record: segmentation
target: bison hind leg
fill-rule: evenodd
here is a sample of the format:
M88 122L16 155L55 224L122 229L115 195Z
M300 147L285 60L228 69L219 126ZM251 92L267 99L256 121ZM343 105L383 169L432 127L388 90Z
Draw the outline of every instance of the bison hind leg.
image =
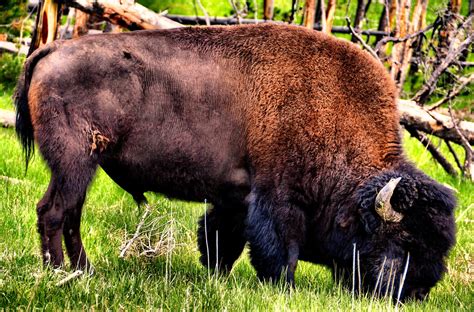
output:
M244 233L247 210L246 206L236 205L216 205L209 209L199 222L198 235L198 245L201 255L200 260L202 264L210 269L214 269L226 272L230 271L234 263L241 254L244 248L246 241Z
M37 206L38 230L40 236L44 263L56 267L63 265L64 261L62 246L62 237L64 237L65 246L73 268L80 269L90 269L90 264L85 253L81 238L80 227L82 208L86 195L87 189L95 173L97 166L97 157L90 154L87 148L89 140L79 132L72 131L67 133L56 131L64 125L56 125L52 124L40 125L37 130L38 136L38 144L43 156L51 170L51 180L47 191ZM52 136L56 141L52 142Z
M38 230L41 240L42 251L44 263L56 267L63 265L64 260L61 239L63 235L67 252L71 262L72 267L79 269L91 268L85 253L80 234L80 223L82 208L86 194L87 188L92 178L95 168L91 163L86 166L81 166L77 162L66 171L58 170L52 168L52 174L49 186L47 191L37 206Z

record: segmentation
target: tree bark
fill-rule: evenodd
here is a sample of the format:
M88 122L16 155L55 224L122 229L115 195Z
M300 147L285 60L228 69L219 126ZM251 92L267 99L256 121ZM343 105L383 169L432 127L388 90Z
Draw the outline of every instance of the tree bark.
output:
M336 7L336 0L329 0L328 3L328 5L326 13L326 21L327 29L326 31L329 35L331 32L333 23Z
M326 15L325 2L324 0L319 0L318 3L319 7L318 8L320 13L319 18L319 22L321 26L321 31L326 33L328 32Z
M367 0L358 0L357 4L357 8L356 13L354 20L354 29L358 32L362 27L362 23L365 12L365 9L367 4ZM358 42L357 38L353 35L351 39L352 42Z
M462 144L462 140L456 130L451 117L434 111L429 112L418 106L415 102L407 100L398 100L398 106L400 113L400 123L405 126L445 139L458 144ZM474 122L462 121L457 125L461 132L466 138L470 145L474 145Z
M399 78L397 82L398 84L398 89L402 90L409 68L410 62L413 54L412 43L418 38L414 38L408 40L404 43L401 64L399 71L400 71ZM426 5L427 0L417 0L413 13L411 24L409 26L409 33L411 34L419 31L420 21L422 17L423 9Z
M304 26L307 28L312 29L314 28L315 14L315 0L307 0L305 1L304 22Z
M99 16L105 20L130 30L151 29L165 29L182 27L184 26L152 11L137 3L133 4L125 4L121 5L118 1L102 0L64 0L65 4L87 13Z
M273 19L274 5L274 0L264 0L264 20L271 20Z
M406 50L406 42L403 42L394 44L392 51L392 58L391 75L395 82L399 91L403 90L402 89L402 85L400 84L401 70ZM397 11L397 26L395 32L395 37L402 37L407 36L410 25L409 16L410 14L411 0L400 0L400 6Z

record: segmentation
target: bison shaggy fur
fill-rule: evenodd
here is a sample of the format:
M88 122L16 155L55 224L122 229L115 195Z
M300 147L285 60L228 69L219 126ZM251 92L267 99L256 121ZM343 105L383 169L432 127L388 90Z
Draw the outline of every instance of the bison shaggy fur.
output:
M202 263L226 271L230 270L248 241L252 263L261 279L275 281L282 277L293 284L298 259L329 266L335 275L351 285L355 249L358 255L363 290L384 294L392 288L394 298L398 295L401 276L409 260L401 299L424 298L446 270L445 260L455 241L454 209L455 201L452 192L415 168L403 155L396 102L396 89L385 69L366 53L351 43L300 27L267 25L186 28L88 36L75 40L54 42L36 51L27 61L16 92L17 130L29 160L35 141L51 171L50 186L37 206L38 226L44 263L58 266L63 264L62 238L73 267L90 266L81 242L80 219L87 188L98 166L140 203L146 191L160 192L170 197L193 201L207 201L213 204L199 224L198 241ZM380 191L394 179L399 183L384 204L401 217L391 221L377 213L374 206Z

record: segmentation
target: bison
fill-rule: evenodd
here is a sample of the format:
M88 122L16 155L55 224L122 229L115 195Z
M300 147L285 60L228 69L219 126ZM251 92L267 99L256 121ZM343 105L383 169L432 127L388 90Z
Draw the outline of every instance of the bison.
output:
M401 299L424 298L446 270L445 260L455 241L454 207L455 199L451 191L416 169L403 155L394 83L380 64L354 44L302 28L264 24L254 26L186 28L91 36L75 40L54 42L35 52L27 61L16 91L17 132L25 150L27 166L36 142L51 171L51 178L47 191L37 205L38 227L44 264L63 265L62 237L72 265L83 268L90 265L81 241L80 226L81 211L89 184L99 166L139 203L145 202L144 191L159 192L169 197L192 201L208 200L213 205L199 223L198 241L202 264L228 271L249 242L251 261L261 279L275 281L282 277L292 285L298 259L325 265L350 285L352 275L365 291L390 292ZM355 250L358 254L360 273L352 272ZM404 288L399 286L405 269Z

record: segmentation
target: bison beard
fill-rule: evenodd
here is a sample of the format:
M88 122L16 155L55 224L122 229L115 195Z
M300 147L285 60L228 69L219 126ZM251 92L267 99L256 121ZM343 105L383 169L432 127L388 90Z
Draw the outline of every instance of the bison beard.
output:
M277 281L281 276L293 284L298 259L330 266L343 280L351 280L354 243L359 254L363 290L384 294L392 285L395 298L406 258L410 253L410 261L401 298L423 298L441 277L445 269L444 261L455 240L453 211L456 203L451 192L416 169L402 155L395 98L395 87L383 68L355 45L322 34L291 26L257 25L233 27L187 28L94 36L47 45L28 58L16 91L17 131L24 147L28 164L35 140L51 171L51 181L46 193L37 206L39 231L44 262L59 267L64 261L61 243L63 237L72 267L90 266L81 242L80 219L87 188L98 165L138 202L145 201L144 192L151 191L186 200L210 201L212 206L200 222L198 240L202 264L228 271L249 241L251 260L261 279Z

